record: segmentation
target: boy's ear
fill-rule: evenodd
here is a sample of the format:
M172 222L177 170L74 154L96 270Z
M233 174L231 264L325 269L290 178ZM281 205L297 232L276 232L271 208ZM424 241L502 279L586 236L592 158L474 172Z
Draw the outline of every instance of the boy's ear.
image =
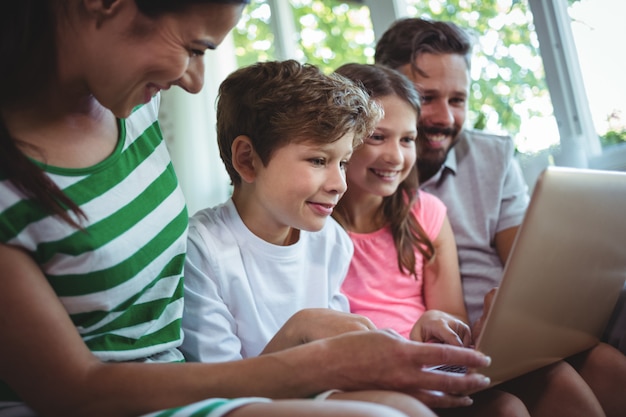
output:
M256 171L255 169L258 158L253 146L251 139L245 135L241 135L236 137L231 146L232 160L233 167L239 174L242 180L243 181L249 183L253 182L256 176Z

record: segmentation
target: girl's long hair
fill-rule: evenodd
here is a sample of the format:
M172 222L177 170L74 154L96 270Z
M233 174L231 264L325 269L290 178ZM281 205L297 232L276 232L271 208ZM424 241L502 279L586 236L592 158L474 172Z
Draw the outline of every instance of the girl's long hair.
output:
M417 277L415 251L419 251L428 262L436 255L434 245L416 218L412 213L411 208L417 203L419 182L416 166L414 166L408 176L398 187L395 193L384 198L379 213L390 226L397 253L398 267L404 273ZM419 96L412 83L402 74L392 69L378 65L352 64L346 64L335 70L340 74L362 84L373 99L394 95L405 101L413 107L419 119L421 108ZM342 223L342 219L338 218L338 222Z

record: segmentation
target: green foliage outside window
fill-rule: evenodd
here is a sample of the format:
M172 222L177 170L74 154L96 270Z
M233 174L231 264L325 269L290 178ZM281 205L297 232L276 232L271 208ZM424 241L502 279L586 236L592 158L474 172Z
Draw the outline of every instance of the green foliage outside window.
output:
M241 67L246 66L258 62L262 62L275 59L274 36L269 22L271 17L270 7L265 0L254 0L245 9L242 17L233 31L234 40L236 47L237 64Z
M298 38L293 40L298 46L298 60L319 66L326 72L331 72L344 63L350 62L373 63L374 46L375 46L373 30L369 15L369 8L355 3L333 0L293 0L291 2ZM276 52L274 48L274 35L271 30L270 20L271 14L267 0L253 0L246 10L242 19L233 32L237 51L238 64L242 66L261 61L276 59Z
M473 84L470 92L469 121L475 128L507 132L514 135L519 131L522 120L537 116L549 116L552 111L537 39L532 22L532 16L526 0L483 0L479 1L457 0L408 0L411 16L452 21L470 30L477 38L472 71ZM324 0L291 0L298 39L294 39L298 46L298 60L320 66L325 72L331 72L342 64L350 62L373 63L375 41L368 8L354 1ZM271 14L267 0L252 0L234 33L238 63L241 67L255 62L275 59L274 38L270 24ZM626 140L626 132L609 132L601 140L604 145ZM568 0L570 4L580 0Z
M611 130L604 135L600 137L600 140L602 147L607 147L623 143L626 143L626 130L617 131Z
M438 7L435 1L427 2L420 0L413 5L414 15L433 19L450 20L490 40L486 47L477 44L475 56L470 106L470 120L476 127L515 132L519 131L521 111L536 112L523 104L548 94L537 49L538 43L533 31L529 30L531 17L525 2L513 1L507 10L498 7L498 0L483 0L479 2L471 2L464 0L447 0ZM332 0L292 0L292 5L296 29L299 33L299 39L293 40L299 44L299 60L317 65L328 72L347 62L373 63L375 41L368 8L355 2ZM274 38L270 24L271 14L266 0L253 0L234 32L239 66L247 65L257 61L275 59ZM520 62L516 55L526 57L526 62Z

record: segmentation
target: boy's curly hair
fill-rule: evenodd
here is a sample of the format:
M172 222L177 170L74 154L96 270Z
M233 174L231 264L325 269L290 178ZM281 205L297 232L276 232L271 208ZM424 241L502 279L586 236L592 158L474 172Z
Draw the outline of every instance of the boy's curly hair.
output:
M274 151L288 143L308 141L331 143L350 133L354 133L354 146L360 144L364 138L371 134L382 115L381 107L374 102L360 85L338 74L325 74L313 65L301 64L294 60L257 63L237 70L223 81L219 88L217 106L217 134L220 154L233 184L239 185L242 180L232 164L231 145L236 137L244 135L249 137L263 164L267 165Z

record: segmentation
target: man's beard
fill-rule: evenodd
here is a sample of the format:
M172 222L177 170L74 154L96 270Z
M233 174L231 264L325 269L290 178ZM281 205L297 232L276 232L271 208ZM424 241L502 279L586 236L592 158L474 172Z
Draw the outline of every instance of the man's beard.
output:
M417 165L420 184L428 180L437 173L445 161L448 153L457 141L460 129L450 128L426 127L418 127ZM435 135L443 135L452 138L450 144L447 148L435 149L426 145L429 141L428 137Z
M417 163L420 184L425 182L436 174L442 165L443 161L445 161L445 154L443 158L418 158Z

